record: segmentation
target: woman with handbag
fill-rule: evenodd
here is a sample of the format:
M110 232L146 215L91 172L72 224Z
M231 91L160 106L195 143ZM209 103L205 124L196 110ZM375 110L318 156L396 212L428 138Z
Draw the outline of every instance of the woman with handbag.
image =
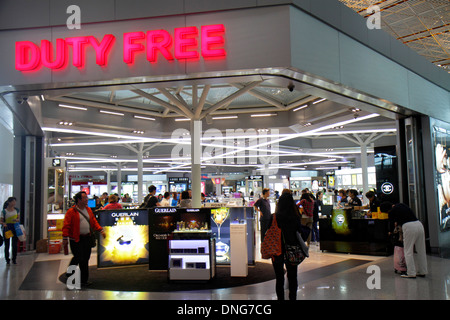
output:
M70 247L73 257L69 265L79 265L81 276L81 285L86 286L90 284L88 281L89 275L89 263L92 247L95 246L95 237L94 232L100 232L105 239L106 235L102 228L98 223L92 211L88 205L88 198L86 192L80 191L74 197L75 205L68 210L65 215L63 227L63 245L66 249L70 240Z
M16 197L10 197L5 201L1 215L0 222L3 226L4 241L5 249L5 259L8 266L10 265L10 244L12 240L12 260L13 264L16 264L16 261L18 249L18 238L15 229L15 223L20 222L20 213L19 209L15 207L16 205Z
M274 217L278 226L281 230L282 238L281 244L282 250L282 254L272 258L272 262L276 277L276 292L278 300L284 300L284 265L286 266L288 283L289 285L289 300L296 300L298 283L297 276L298 263L290 263L286 255L286 250L288 246L296 246L300 245L299 233L301 232L301 218L298 213L296 205L291 193L283 191L282 195L280 196ZM271 225L272 221L268 224Z

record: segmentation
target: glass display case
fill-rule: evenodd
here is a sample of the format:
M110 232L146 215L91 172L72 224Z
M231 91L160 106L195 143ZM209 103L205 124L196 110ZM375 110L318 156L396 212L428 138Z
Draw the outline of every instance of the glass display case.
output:
M184 232L178 232L171 241L169 239L169 267L168 272L169 280L209 280L215 277L215 239L193 239L193 233L191 232L188 237L185 237Z

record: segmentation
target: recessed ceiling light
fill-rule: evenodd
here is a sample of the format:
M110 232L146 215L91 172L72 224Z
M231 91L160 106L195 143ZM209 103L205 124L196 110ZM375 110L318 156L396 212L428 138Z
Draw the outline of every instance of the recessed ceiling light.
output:
M65 126L72 126L73 124L73 122L65 121L61 121L57 124Z

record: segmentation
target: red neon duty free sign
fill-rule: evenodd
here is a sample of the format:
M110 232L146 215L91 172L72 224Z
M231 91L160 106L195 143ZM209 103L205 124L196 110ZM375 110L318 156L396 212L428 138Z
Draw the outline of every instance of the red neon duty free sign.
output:
M226 57L224 34L225 36L225 27L221 24L201 26L200 30L196 27L183 27L174 29L173 35L165 30L152 30L145 32L129 32L123 34L123 61L128 64L134 64L136 57L136 53L146 52L146 59L151 63L156 63L160 54L168 61L188 59L211 58L222 58ZM107 34L100 40L93 36L70 37L63 39L57 39L55 45L47 40L41 40L41 47L30 41L18 41L15 45L15 68L20 71L32 71L44 67L51 69L64 69L69 63L69 50L72 49L72 63L74 67L85 68L86 46L92 46L95 52L96 65L107 66L108 62L108 56L115 43L116 37L111 34Z

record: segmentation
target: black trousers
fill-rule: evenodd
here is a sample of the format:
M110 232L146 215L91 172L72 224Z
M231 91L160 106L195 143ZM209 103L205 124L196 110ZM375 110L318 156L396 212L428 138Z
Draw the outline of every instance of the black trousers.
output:
M297 294L298 283L297 276L297 272L298 266L289 264L290 263L285 263L284 258L284 254L276 257L272 259L272 262L275 273L276 279L276 292L278 300L285 300L284 293L284 284L285 280L284 273L284 264L286 267L289 291L289 300L296 300Z
M271 220L269 219L260 219L260 231L261 243L263 242L265 235L270 226Z
M10 243L12 240L12 260L14 264L16 261L18 249L18 237L14 236L8 239L4 238L5 254L5 259L9 264L10 260L10 256L9 258L10 252Z
M70 265L78 265L80 270L81 278L81 283L86 284L88 280L89 276L89 261L91 254L92 249L90 245L89 236L84 235L80 235L80 239L78 243L73 240L70 240L70 248L74 257L71 260Z

